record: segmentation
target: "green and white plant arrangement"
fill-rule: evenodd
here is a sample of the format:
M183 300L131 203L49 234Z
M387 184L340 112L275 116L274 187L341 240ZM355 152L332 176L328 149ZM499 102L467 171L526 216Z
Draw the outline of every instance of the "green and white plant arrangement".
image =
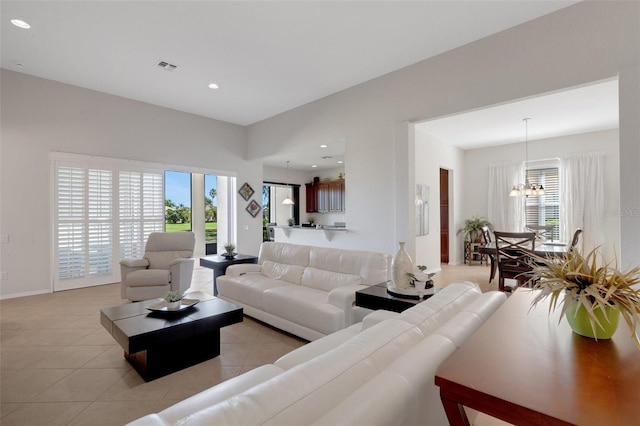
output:
M164 298L168 309L173 310L171 309L176 309L180 307L182 299L183 299L183 294L179 292L175 291L168 291Z
M433 285L431 279L436 273L425 273L427 266L423 265L416 265L414 272L407 272L406 274L410 279L410 285L417 288L416 283L420 282L421 283L426 283L425 288L429 288L429 284Z
M620 314L631 330L631 337L640 350L640 340L636 330L640 320L640 267L635 267L626 272L621 272L615 263L601 264L598 247L584 256L578 250L572 250L563 258L544 258L536 257L537 266L535 267L531 277L535 289L540 290L532 302L532 308L546 298L550 297L549 312L553 311L560 305L561 311L560 321L564 315L575 333L597 339L609 339L617 328Z
M228 258L233 257L236 255L235 250L236 248L234 244L229 242L230 243L226 243L224 246L225 251L223 255Z

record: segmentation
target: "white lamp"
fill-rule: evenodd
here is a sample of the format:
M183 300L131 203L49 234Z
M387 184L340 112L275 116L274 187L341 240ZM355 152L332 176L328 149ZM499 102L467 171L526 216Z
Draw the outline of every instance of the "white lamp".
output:
M289 197L288 197L284 199L282 203L284 205L293 205L295 204L293 200ZM287 181L287 186L289 183L288 181L289 177L289 171L288 173L289 165L289 161L287 161L287 175L286 173Z

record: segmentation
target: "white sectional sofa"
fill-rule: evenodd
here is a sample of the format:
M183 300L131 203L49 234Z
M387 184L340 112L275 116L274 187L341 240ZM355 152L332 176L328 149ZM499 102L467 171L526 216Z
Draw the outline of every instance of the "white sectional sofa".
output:
M245 314L308 340L314 340L349 326L361 320L370 310L354 307L355 294L357 290L389 280L391 256L380 253L308 246L284 243L264 242L261 247L257 264L239 264L228 267L225 275L217 278L218 297L243 307Z
M272 364L262 366L206 390L155 414L148 415L133 422L130 426L167 425L328 425L448 425L433 377L439 364L467 339L507 298L500 292L481 293L475 284L465 282L451 284L426 301L399 314L386 311L375 311L360 322L294 350Z

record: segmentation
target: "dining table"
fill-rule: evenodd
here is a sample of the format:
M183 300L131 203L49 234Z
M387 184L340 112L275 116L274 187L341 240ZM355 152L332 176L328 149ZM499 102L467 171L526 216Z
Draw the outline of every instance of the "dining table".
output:
M560 242L537 241L534 246L533 254L540 257L564 257L568 251L568 244ZM495 241L492 241L483 245L478 248L478 252L488 255L496 255L496 245Z

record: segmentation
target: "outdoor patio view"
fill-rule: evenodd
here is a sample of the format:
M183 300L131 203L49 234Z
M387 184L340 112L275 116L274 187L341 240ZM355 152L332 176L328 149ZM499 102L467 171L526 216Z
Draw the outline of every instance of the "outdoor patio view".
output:
M192 204L192 197L191 174L187 172L165 171L165 228L166 232L192 231L192 216L191 212ZM213 175L204 175L204 199L205 235L207 247L207 253L211 252L215 253L215 246L217 243L217 214L218 210L217 203L217 176Z

